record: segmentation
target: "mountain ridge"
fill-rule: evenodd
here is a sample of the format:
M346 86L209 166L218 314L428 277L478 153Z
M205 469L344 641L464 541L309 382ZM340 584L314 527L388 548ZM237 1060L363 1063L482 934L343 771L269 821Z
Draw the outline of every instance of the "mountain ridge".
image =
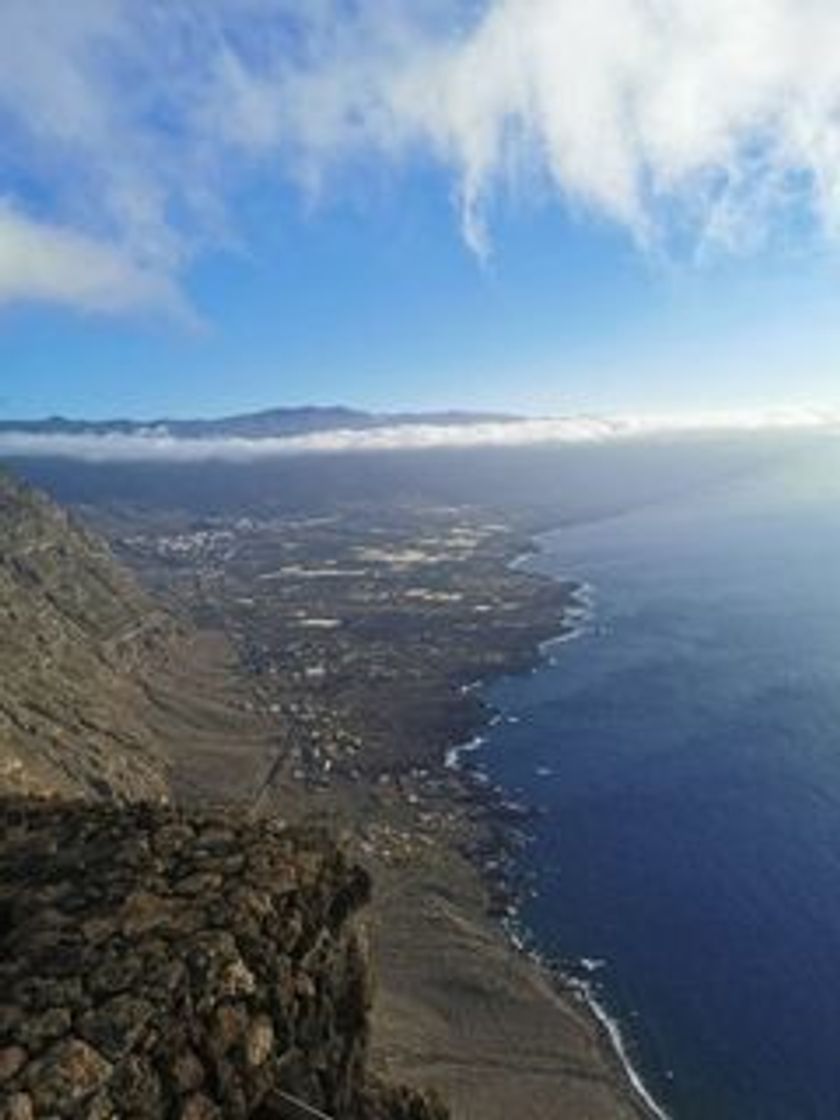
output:
M61 416L32 420L0 419L0 432L33 435L146 435L150 433L164 433L174 438L195 439L219 437L266 438L345 429L361 430L420 424L443 427L462 424L487 422L506 423L522 419L514 414L463 410L449 410L426 412L374 412L343 406L314 406L278 407L214 418L160 419L142 420L119 418L104 420L73 419Z

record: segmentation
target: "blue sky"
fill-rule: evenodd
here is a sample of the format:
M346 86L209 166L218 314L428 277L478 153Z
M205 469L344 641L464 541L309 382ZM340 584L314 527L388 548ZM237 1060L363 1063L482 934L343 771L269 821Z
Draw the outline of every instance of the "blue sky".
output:
M584 13L570 0L486 0L481 4L314 1L303 16L292 0L188 0L180 6L94 0L68 5L6 0L0 20L0 415L207 416L284 404L345 403L378 409L486 408L542 414L840 405L837 231L840 227L840 62L825 45L840 36L840 12L830 3L750 0L736 20L723 0L593 0Z

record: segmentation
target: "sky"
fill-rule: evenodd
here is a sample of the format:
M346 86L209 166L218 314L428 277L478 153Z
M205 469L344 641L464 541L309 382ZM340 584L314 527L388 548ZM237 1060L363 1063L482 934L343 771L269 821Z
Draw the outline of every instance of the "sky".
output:
M0 418L220 415L282 405L343 403L376 410L487 409L546 415L840 407L840 4L831 0L430 0L4 0L0 8Z

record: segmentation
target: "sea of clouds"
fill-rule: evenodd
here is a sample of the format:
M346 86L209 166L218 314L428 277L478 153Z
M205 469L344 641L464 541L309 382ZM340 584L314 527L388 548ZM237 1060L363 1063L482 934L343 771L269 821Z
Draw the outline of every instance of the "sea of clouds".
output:
M61 434L0 431L0 457L57 457L93 462L159 462L184 463L208 461L248 462L291 455L417 451L452 448L495 448L605 443L610 441L701 437L705 435L774 432L840 434L840 410L785 409L768 412L719 412L661 415L577 416L438 425L408 423L368 429L340 429L283 437L248 438L228 436L184 439L173 435L162 425L131 433L85 433Z

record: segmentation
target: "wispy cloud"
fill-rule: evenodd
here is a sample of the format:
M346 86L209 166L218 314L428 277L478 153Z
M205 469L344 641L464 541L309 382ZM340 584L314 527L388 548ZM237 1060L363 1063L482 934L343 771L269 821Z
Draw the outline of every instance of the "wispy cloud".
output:
M0 10L0 191L7 199L0 235L0 299L47 298L107 312L165 303L198 254L229 244L238 234L229 203L245 178L296 182L308 193L328 189L333 169L359 157L403 169L418 153L435 159L451 176L463 236L479 255L492 250L492 206L507 194L552 202L617 223L643 248L693 253L748 250L792 228L835 243L840 229L840 12L835 0L487 0L476 5L460 0L212 0L74 0L4 0ZM16 270L20 239L33 240L39 260L83 254L91 265L50 285L40 267Z
M65 434L0 431L0 457L56 457L92 462L141 462L186 463L217 461L243 463L288 456L436 450L463 448L505 448L689 437L718 434L805 432L840 434L840 413L801 409L784 409L771 412L721 412L675 415L582 416L442 425L408 423L372 429L342 429L285 437L247 438L236 437L180 438L170 435L164 427L145 429L133 434L84 432Z

